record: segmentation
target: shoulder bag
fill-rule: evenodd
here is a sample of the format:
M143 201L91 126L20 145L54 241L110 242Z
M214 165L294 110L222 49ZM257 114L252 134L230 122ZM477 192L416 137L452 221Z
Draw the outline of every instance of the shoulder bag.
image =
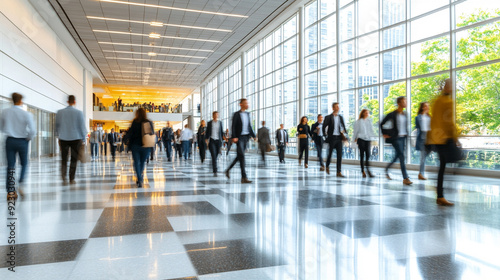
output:
M156 137L153 132L150 122L143 122L142 125L142 143L144 144L141 146L146 148L149 147L155 147Z

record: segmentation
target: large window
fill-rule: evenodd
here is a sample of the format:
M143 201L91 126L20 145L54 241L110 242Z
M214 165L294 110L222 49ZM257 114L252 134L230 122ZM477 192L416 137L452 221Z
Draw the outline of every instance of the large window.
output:
M500 155L500 125L495 116L500 106L499 90L500 50L500 1L480 0L318 0L308 2L301 10L284 21L275 24L276 29L262 37L260 41L245 51L244 58L245 76L243 81L246 97L250 100L253 123L265 120L272 131L283 123L293 137L300 113L314 120L318 113L330 115L332 102L339 102L349 134L362 109L369 109L377 137L373 143L372 160L385 161L391 160L393 155L392 147L385 144L378 128L382 117L396 108L395 99L399 96L406 96L408 101L409 130L412 136L408 138L407 163L418 163L419 152L415 150L415 118L420 102L431 102L439 93L440 85L445 78L452 78L455 83L453 94L455 102L455 115L463 144L468 154L467 160L459 165L463 167L490 169L500 169L496 162ZM358 153L353 144L345 148L344 157L358 160ZM203 86L204 101L212 100L208 95L213 87L210 81ZM434 155L428 159L430 165L438 163ZM232 102L218 98L219 102Z

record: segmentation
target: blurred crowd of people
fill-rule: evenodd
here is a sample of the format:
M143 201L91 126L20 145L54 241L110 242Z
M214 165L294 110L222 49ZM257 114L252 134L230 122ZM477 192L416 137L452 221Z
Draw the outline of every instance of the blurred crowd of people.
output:
M134 111L139 108L143 108L146 112L153 113L182 113L182 104L178 104L172 105L172 103L166 103L156 104L151 102L147 103L147 102L142 103L138 102L130 103L124 103L122 99L118 97L118 100L114 101L112 105L113 111L121 112ZM108 111L110 107L103 106L101 102L99 105L99 111Z

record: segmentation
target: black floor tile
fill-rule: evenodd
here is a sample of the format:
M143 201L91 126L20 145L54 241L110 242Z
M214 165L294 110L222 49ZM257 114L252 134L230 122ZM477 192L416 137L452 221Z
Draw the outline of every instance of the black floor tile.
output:
M60 204L61 208L59 209L64 210L83 210L98 209L102 209L106 207L106 203L102 202L84 202L80 203L62 203Z
M199 275L241 270L258 268L283 265L283 261L277 259L272 256L259 251L252 239L247 239L243 240L236 240L204 243L190 244L184 245L187 251L192 263Z
M78 240L72 240L48 242L23 244L15 245L16 266L21 266L52 263L70 261L74 261L87 239L80 239ZM0 246L0 253L3 261L0 262L0 268L10 267L6 261L7 257L6 256L11 253L10 248L11 244L6 246Z

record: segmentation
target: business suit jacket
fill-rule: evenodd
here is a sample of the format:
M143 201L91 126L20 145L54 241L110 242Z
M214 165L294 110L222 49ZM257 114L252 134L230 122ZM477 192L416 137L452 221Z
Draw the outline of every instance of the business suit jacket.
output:
M318 122L314 123L311 127L311 129L312 139L316 142L317 142L321 140L323 140L318 134L316 131L317 131L317 127L319 126L319 123ZM324 123L322 123L323 125L324 127Z
M334 132L335 126L336 126L335 122L335 118L332 112L332 114L326 116L324 120L322 129L323 131L323 135L327 137L327 139L332 139ZM344 121L343 117L339 114L340 126L340 132L344 131L346 135L344 137L348 138L347 134L347 130Z
M163 142L171 142L174 138L174 133L172 128L168 127L164 128L163 128L161 137Z
M380 127L383 135L389 135L390 137L385 139L387 144L388 143L393 143L398 137L399 133L397 117L398 112L396 110L392 112L388 114L387 114L380 124ZM384 125L391 120L392 124L392 128L384 128ZM406 119L408 123L408 118L406 118ZM406 115L406 112L403 113Z
M281 142L284 142L282 143L287 144L289 141L289 137L287 131L288 130L283 129L284 134L284 138L283 141L282 141L281 137L281 129L278 129L276 132L276 142L278 146Z
M241 137L242 129L242 121L240 113L241 114L247 114L248 116L248 126L249 136L251 137L255 137L255 134L251 126L251 122L250 115L249 113L245 111L245 112L238 111L233 114L232 122L231 137L232 139Z
M82 111L78 110L72 106L67 106L67 107L58 111L56 115L56 132L59 139L64 141L85 140L87 133L86 126L83 115Z
M257 136L259 144L260 147L264 147L264 148L269 144L271 144L269 132L269 129L265 127L261 127L258 131L258 135Z
M198 129L197 134L197 141L200 145L201 142L203 144L206 138L207 131L207 127L203 127L201 125Z
M210 140L212 133L212 128L213 120L208 122L207 127L206 140ZM219 140L222 142L224 139L223 126L221 121L217 121L219 122Z
M115 143L119 141L119 140L116 132L112 133L109 133L108 136L108 141L112 147L113 146L117 144Z

